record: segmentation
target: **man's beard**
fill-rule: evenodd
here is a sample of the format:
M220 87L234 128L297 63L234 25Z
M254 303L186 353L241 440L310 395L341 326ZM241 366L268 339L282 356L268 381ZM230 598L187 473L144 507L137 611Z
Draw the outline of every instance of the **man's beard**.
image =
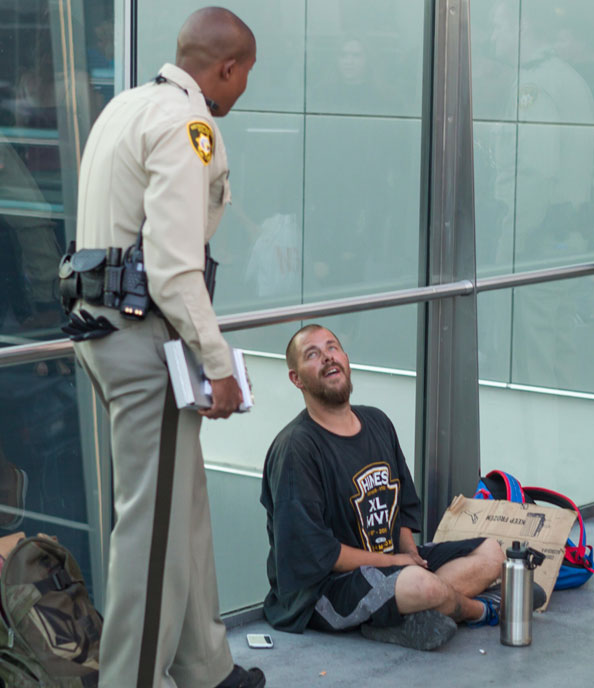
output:
M331 387L323 384L323 378L314 380L307 385L307 391L316 399L326 406L333 407L342 405L348 402L351 394L353 390L353 386L350 377L342 367L335 364L333 364L322 371L323 376L329 367L338 367L345 375L345 383L338 387Z

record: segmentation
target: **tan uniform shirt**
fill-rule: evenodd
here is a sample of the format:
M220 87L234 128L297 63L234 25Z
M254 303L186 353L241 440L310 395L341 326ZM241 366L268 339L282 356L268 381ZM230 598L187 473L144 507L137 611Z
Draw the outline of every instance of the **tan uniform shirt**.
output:
M92 128L85 148L80 172L77 227L77 248L127 247L135 242L142 219L147 218L143 227L144 257L151 297L190 347L201 354L207 375L215 380L232 374L229 349L220 332L203 279L205 244L214 234L230 196L227 157L222 137L207 107L199 86L187 72L167 63L159 72L169 81L159 84L154 82L121 93L107 105Z

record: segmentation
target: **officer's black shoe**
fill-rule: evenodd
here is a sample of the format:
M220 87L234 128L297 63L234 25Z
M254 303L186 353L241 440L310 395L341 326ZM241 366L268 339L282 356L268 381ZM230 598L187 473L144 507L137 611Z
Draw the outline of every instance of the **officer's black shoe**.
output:
M266 681L263 672L257 668L252 668L247 671L238 665L234 665L234 668L227 678L219 684L216 688L264 688Z

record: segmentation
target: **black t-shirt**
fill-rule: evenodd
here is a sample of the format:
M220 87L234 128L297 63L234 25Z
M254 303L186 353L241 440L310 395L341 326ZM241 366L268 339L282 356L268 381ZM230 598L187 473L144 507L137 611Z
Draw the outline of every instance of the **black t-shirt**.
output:
M274 627L287 631L302 632L309 621L322 587L331 575L342 544L370 551L397 553L400 529L403 525L417 532L420 526L420 503L392 423L384 413L372 407L356 406L352 409L362 423L360 433L350 437L336 435L314 422L305 410L281 431L270 447L265 462L261 501L267 511L267 527L270 545L267 568L271 588L264 603L265 616Z

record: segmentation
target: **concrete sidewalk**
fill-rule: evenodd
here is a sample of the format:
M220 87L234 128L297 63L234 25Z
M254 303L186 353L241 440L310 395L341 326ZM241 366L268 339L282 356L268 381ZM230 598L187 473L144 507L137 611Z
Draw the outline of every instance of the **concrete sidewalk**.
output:
M547 612L534 615L532 646L522 648L512 648L500 645L499 627L487 627L476 629L460 626L456 636L444 647L432 652L420 652L364 639L358 632L335 635L308 630L302 636L272 630L264 620L258 620L229 630L229 638L235 662L245 667L258 666L265 671L268 688L334 688L340 686L357 688L420 687L435 686L439 688L473 688L477 686L507 686L511 688L533 684L541 687L572 686L588 686L593 684L594 634L594 577L580 589L554 592ZM246 632L262 632L271 634L275 644L273 650L254 650L247 647ZM590 535L594 532L594 523L591 519L586 525Z

